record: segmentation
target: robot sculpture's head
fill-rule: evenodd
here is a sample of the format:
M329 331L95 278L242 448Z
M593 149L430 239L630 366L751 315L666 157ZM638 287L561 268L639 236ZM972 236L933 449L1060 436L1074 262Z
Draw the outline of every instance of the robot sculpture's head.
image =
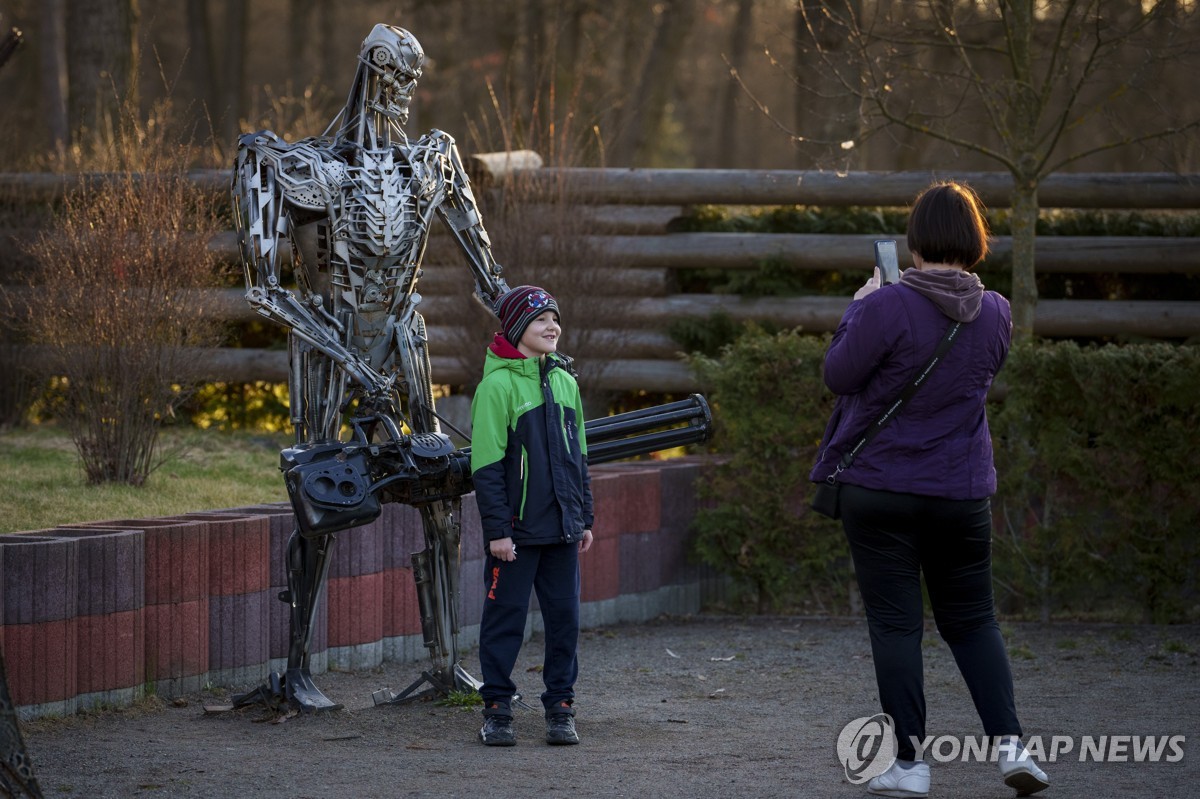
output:
M381 114L400 125L406 124L409 114L409 106L425 61L425 54L420 44L410 32L401 28L385 24L377 24L363 42L359 53L360 75L366 77L363 96L368 110Z

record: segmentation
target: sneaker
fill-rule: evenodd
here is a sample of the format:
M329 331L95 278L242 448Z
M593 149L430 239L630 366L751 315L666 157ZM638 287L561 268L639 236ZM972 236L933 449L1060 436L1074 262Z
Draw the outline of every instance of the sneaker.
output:
M1018 739L1010 738L1001 741L998 747L998 765L1005 784L1015 790L1018 797L1029 796L1049 787L1049 779L1045 772L1038 766Z
M925 761L918 761L910 768L902 768L897 761L884 773L870 780L867 787L868 793L879 796L894 797L901 799L921 799L928 796L930 781L930 767Z
M546 719L546 740L549 745L572 745L581 742L574 725L574 711L569 702L564 701L553 707L548 709Z
M484 709L484 722L478 734L480 741L486 746L513 746L516 742L515 734L512 724L512 716L506 713L506 708L494 703Z

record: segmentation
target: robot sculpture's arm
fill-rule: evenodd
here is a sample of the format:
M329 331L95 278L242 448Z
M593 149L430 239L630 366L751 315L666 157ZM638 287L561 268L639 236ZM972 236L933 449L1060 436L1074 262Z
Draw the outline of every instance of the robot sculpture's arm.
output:
M247 288L246 300L259 314L290 330L292 334L328 356L372 396L385 396L391 389L394 378L374 369L346 346L344 326L324 309L324 299L301 281L302 299L280 285L280 242L285 235L292 244L293 259L299 255L292 237L293 226L330 213L334 196L326 161L318 148L305 142L289 145L267 130L240 136L232 187L232 200Z
M501 276L502 268L495 260L491 251L491 243L485 228L455 141L450 135L435 129L422 141L428 143L428 148L416 155L426 161L425 167L441 169L446 190L445 198L436 209L468 260L476 283L475 296L491 311L499 297L510 288Z

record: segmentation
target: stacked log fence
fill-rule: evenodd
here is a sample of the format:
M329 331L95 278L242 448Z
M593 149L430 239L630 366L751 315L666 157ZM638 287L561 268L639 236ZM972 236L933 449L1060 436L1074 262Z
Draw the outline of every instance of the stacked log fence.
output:
M761 297L677 292L674 287L683 271L697 269L746 270L772 259L797 270L870 272L871 235L670 232L671 223L692 206L905 206L933 179L951 177L971 183L989 207L1007 207L1012 180L1002 173L848 173L785 171L548 168L524 166L512 171L505 160L484 155L471 160L479 195L498 192L516 176L586 218L594 245L620 260L601 296L590 297L574 318L597 311L602 319L623 321L597 334L615 343L616 360L603 366L603 379L609 389L677 392L701 390L667 331L670 320L722 314L736 320L757 320L816 333L834 330L850 298L829 296ZM1039 236L1035 253L1038 272L1048 274L1200 274L1200 239L1188 237L1095 237ZM1200 335L1200 303L1186 300L1143 301L1062 299L1040 301L1035 318L1034 334L1046 337L1095 337L1126 336L1177 339ZM1039 188L1041 208L1168 210L1200 209L1200 176L1163 173L1108 173L1051 175ZM471 275L436 222L419 288L427 321L435 382L462 386L469 378L459 351L464 337L456 335L463 299L472 289ZM194 354L202 378L215 381L286 380L287 363L283 349L227 348ZM0 192L33 203L54 202L79 176L0 174ZM232 321L255 319L239 289L230 289L199 303ZM238 260L235 236L230 230L205 243L230 262ZM191 178L217 192L228 191L229 174L218 171L195 171ZM1005 264L1012 250L1009 236L995 239L991 260ZM6 231L10 243L30 231ZM13 258L17 248L7 246L0 258ZM902 236L897 232L903 264L907 256ZM520 282L519 264L506 276ZM514 158L511 163L529 165L530 158Z

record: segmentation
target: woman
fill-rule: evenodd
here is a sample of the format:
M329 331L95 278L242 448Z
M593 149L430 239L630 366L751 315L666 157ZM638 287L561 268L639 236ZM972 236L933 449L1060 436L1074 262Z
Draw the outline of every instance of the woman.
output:
M880 286L878 271L855 295L835 333L826 356L824 376L827 385L839 398L810 479L821 482L835 473L840 459L930 360L944 334L955 321L964 323L954 344L908 402L836 477L841 487L841 515L866 610L882 709L895 721L898 758L888 771L868 782L869 793L897 797L924 797L929 791L929 764L917 759L915 743L926 739L921 642L923 629L922 572L940 634L948 642L988 735L998 738L1000 769L1005 782L1024 796L1048 787L1048 778L1021 747L1011 673L993 607L990 555L991 520L990 499L997 484L985 406L988 389L1007 356L1012 333L1009 302L985 287L970 270L988 254L988 233L978 197L965 184L935 183L917 198L909 218L907 240L914 264L896 284Z

